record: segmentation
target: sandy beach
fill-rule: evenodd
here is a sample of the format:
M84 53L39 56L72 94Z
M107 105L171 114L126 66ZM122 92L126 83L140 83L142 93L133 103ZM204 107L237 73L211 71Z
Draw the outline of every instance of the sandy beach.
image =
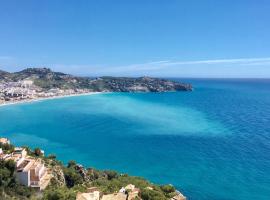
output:
M20 101L16 101L10 102L0 103L0 107L5 106L13 105L18 104L30 103L35 102L47 100L57 99L61 98L65 98L77 96L86 96L91 95L105 93L103 92L90 92L86 93L74 94L67 95L63 95L48 97L37 98L24 100Z

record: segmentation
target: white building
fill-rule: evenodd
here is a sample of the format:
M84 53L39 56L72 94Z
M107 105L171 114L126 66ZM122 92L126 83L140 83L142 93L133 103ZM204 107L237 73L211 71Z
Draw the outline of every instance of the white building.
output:
M25 186L38 188L42 190L43 189L48 185L43 183L47 182L45 180L45 178L47 174L47 170L43 163L40 160L26 159L17 167L17 171L16 175L19 182L20 183Z
M51 178L50 174L47 174L47 169L42 161L43 160L27 157L27 153L26 149L22 148L16 147L13 153L5 157L4 160L13 160L16 164L16 176L20 184L30 187L34 187L39 189L42 190L46 188L46 187L49 183Z
M26 79L20 82L22 87L29 87L33 85L33 81L31 80Z

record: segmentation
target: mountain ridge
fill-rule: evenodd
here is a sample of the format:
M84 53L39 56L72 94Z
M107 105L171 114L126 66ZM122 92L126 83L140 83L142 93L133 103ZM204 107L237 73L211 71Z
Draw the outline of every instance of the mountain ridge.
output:
M55 72L48 68L27 68L18 72L11 73L0 70L0 81L13 81L32 80L36 86L41 88L46 91L47 90L56 88L63 89L87 89L94 92L156 92L179 91L192 91L192 84L181 83L165 79L148 77L121 77L105 76L94 78L76 76L59 72Z

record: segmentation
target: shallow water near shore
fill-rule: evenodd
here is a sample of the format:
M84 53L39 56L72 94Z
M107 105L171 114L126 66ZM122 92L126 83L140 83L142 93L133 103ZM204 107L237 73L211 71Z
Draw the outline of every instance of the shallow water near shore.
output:
M149 93L124 94L120 93L101 94L64 98L0 107L0 134L11 139L16 145L26 145L43 148L47 154L54 153L64 162L73 159L87 166L91 166L102 169L113 169L133 175L143 176L156 183L172 183L190 199L217 200L239 200L254 199L269 200L270 194L270 80L257 80L247 79L241 80L189 79L183 80L193 84L196 89L192 92Z

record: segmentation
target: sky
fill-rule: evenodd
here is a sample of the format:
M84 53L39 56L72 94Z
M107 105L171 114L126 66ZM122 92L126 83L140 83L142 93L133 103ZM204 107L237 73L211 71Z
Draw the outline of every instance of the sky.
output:
M0 0L0 69L12 72L21 70L28 67L47 67L57 71L86 76L100 76L104 75L121 76L147 76L170 77L251 78L270 78L270 0L264 0L159 0L47 0L43 1L29 0Z

